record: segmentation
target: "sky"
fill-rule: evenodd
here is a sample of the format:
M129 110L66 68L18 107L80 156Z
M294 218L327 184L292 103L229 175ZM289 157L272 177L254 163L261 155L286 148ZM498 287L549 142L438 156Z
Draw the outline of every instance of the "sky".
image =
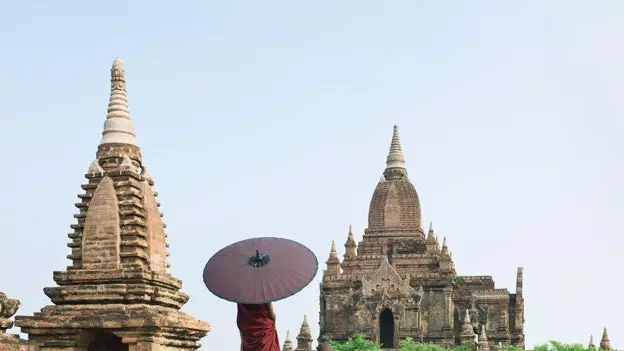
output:
M624 98L624 2L618 0L440 1L206 1L94 2L78 1L0 1L0 150L4 150L0 186L1 250L0 291L22 300L21 315L29 315L50 303L41 289L53 285L52 272L67 267L67 237L86 170L94 158L108 103L110 66L117 55L125 60L130 108L145 162L155 180L169 234L171 273L184 281L183 289L192 298L182 310L212 324L212 330L202 341L202 350L238 350L235 306L210 295L202 281L202 269L211 255L230 243L253 236L283 236L310 246L322 263L327 259L332 239L337 241L340 256L350 223L359 241L366 226L370 197L383 170L394 123L399 126L410 177L420 195L424 223L432 221L438 235L446 236L459 275L493 275L498 287L515 290L516 266L524 266L525 327L527 347L551 340L586 343L592 333L597 340L607 326L614 347L624 347L624 308L619 299L622 288L624 187ZM318 333L319 272L313 283L300 293L275 305L281 342L289 328L296 335L304 314L308 315L315 339Z

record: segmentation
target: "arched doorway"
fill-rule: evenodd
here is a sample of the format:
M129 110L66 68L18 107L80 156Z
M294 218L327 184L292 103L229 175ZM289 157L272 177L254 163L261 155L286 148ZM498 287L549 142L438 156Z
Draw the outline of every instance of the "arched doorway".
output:
M129 351L129 348L127 344L123 344L121 339L115 335L108 333L99 333L95 339L89 344L88 351Z
M390 309L386 308L381 313L379 318L380 328L380 336L379 340L383 348L395 348L395 326L394 315Z

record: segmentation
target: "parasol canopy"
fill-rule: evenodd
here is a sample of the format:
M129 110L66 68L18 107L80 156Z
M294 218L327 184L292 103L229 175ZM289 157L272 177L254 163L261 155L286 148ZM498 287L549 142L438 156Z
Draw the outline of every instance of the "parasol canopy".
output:
M213 294L221 298L232 302L250 304L263 304L283 299L298 293L314 279L318 269L318 259L309 248L295 241L289 239L273 237L258 237L237 242L222 249L213 255L207 263L203 272L203 279L206 286Z

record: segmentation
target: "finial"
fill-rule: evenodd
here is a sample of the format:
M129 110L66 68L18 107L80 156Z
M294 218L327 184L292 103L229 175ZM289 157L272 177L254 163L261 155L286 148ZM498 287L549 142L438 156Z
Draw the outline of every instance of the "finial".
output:
M432 221L430 221L430 224L428 232L431 233L435 232L434 231L432 223Z
M351 223L349 226L349 231L348 233L351 237L353 234L352 227Z
M332 254L336 254L337 253L336 248L335 240L332 240L332 244L330 253Z
M131 121L126 88L126 79L123 60L116 58L112 64L111 73L111 89L109 102L108 106L107 115L102 134L102 139L100 144L117 143L136 145L134 129Z
M406 176L407 172L405 165L405 161L400 141L398 129L397 124L394 127L392 139L390 148L389 153L387 157L386 168L383 174L386 181L387 180L398 180L402 179Z
M100 166L99 161L100 160L96 159L90 165L88 169L88 173L90 174L95 173L103 173L104 171L102 167Z
M290 332L289 328L287 331L285 340L290 341L291 339Z
M445 236L443 239L443 240L442 248L445 249L443 248L447 248L447 240Z

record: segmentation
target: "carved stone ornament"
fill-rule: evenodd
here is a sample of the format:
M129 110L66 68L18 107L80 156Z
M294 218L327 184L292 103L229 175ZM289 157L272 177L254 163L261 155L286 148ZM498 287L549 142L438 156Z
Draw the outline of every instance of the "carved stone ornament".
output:
M409 276L407 279L402 279L398 273L389 262L385 255L382 259L378 269L371 277L362 279L362 294L364 298L371 298L375 296L381 295L381 298L392 299L401 298L406 299L415 298L417 303L420 303L420 299L423 295L422 286L418 291L411 287L409 280Z
M0 292L0 318L5 318L7 319L12 317L18 310L20 305L20 301L16 299L12 299L8 298L6 294Z

